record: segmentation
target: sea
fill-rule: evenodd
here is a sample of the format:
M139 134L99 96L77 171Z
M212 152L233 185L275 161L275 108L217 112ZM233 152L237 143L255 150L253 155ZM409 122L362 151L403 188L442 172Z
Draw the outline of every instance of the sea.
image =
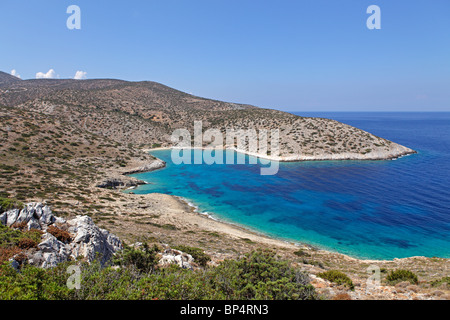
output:
M312 161L280 163L277 175L260 175L260 168L264 163L250 164L248 155L245 164L174 164L171 159L171 150L157 150L150 153L167 162L167 167L153 172L132 175L148 183L132 191L137 194L162 193L174 195L184 198L199 212L212 218L244 227L255 232L286 241L305 244L362 259L389 260L417 256L450 258L450 113L434 112L297 112L301 116L329 118L348 124L416 150L419 153L392 160L362 161ZM204 152L199 149L191 152Z

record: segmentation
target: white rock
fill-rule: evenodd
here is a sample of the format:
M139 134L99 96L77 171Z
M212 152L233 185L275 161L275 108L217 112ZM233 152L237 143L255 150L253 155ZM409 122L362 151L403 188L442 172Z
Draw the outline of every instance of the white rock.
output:
M36 252L29 252L28 261L34 265L45 268L52 267L61 262L67 261L71 257L75 259L81 256L85 257L86 261L90 262L94 261L97 257L101 257L102 264L109 260L115 252L122 249L122 244L120 239L106 230L98 228L89 216L79 216L66 222L69 226L68 231L73 237L73 241L67 244L65 244L49 233L44 234ZM22 210L14 209L0 215L0 222L9 226L18 221L23 221L27 222L28 230L33 229L47 230L47 226L57 222L63 224L67 220L53 216L49 207L39 203L28 203Z
M44 206L42 209L42 214L39 219L40 223L45 225L49 225L55 222L56 218L53 215L49 207L48 206Z
M193 264L194 260L192 256L188 254L182 252L178 250L170 249L166 249L162 255L162 257L159 261L159 265L164 266L166 266L172 264L176 264L182 268L189 269L193 269L192 262Z
M16 221L19 215L19 211L20 212L18 209L14 209L12 210L11 210L6 213L7 215L7 221L6 225L9 226L13 225Z
M6 225L7 221L7 215L5 211L4 213L0 214L0 223L4 225Z
M38 220L34 218L33 218L29 220L27 224L27 228L28 230L35 229L41 230L42 229L40 225Z
M95 225L91 218L87 216L77 216L77 217L66 222L70 225L69 231L75 232L74 240L69 244L72 257L76 259L80 256L85 257L88 262L94 261L98 256L101 257L101 262L103 263L110 259L113 253L121 249L122 249L122 244L119 238L105 230L101 229Z
M59 252L64 245L61 241L57 240L57 238L52 235L48 233L46 233L43 238L42 242L38 244L38 247L41 251L46 252Z

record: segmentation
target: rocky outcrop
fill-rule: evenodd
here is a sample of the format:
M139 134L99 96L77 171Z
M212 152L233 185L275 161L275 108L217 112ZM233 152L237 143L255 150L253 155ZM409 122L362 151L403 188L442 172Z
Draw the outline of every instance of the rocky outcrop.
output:
M0 215L0 222L4 225L10 227L15 224L23 223L27 223L27 230L33 229L44 230L46 229L46 227L56 222L65 222L65 220L60 218L55 217L52 213L49 207L40 203L27 203L23 209L13 209L9 211L5 212Z
M140 180L133 177L126 176L126 175L153 171L162 168L166 166L166 164L163 160L156 159L156 160L136 168L126 170L117 175L117 174L112 175L96 183L96 187L103 188L115 189L134 188L147 182Z
M162 253L162 256L158 264L163 267L167 266L171 264L175 264L182 268L189 269L193 269L193 266L194 258L190 255L181 251L169 248Z
M82 256L89 262L91 262L96 259L97 255L101 256L101 261L104 263L108 261L116 251L122 249L121 240L116 236L103 229L97 227L89 216L77 216L77 217L66 222L69 226L68 231L72 234L74 234L73 240L70 245L71 252L71 256L75 258Z
M131 174L147 172L153 171L164 167L166 166L166 163L163 161L159 159L156 159L150 163L144 165L139 167L124 171L124 172L121 173L125 175Z
M122 248L121 240L116 236L103 229L98 227L89 216L79 216L67 221L53 215L49 207L40 203L28 203L22 210L16 209L5 212L0 215L0 219L1 223L7 226L14 226L20 224L26 224L26 230L36 229L43 231L41 241L36 248L28 250L25 254L30 264L44 268L53 267L62 262L81 258L87 262L91 262L98 258L103 265L111 258L114 253ZM70 241L64 242L60 240L48 231L52 225L70 234ZM13 261L13 266L18 263Z
M145 182L131 177L120 176L122 177L109 177L102 180L96 183L96 187L103 188L114 189L131 188L136 187L139 185L145 184Z

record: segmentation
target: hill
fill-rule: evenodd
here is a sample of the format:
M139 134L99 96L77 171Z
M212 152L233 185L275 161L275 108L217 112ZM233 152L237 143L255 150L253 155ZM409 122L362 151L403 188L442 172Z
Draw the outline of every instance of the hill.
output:
M155 144L166 146L171 146L170 135L177 128L186 128L193 132L193 121L203 121L203 130L213 128L225 133L227 129L280 129L280 161L342 159L389 159L412 153L413 150L364 131L330 119L300 117L292 114L275 110L258 108L253 106L208 99L191 95L155 82L131 82L109 79L87 80L48 80L28 80L0 83L0 104L18 109L55 116L68 122L80 129L123 143L130 144L136 147L147 148Z
M20 82L21 80L21 79L6 73L0 71L0 85L5 84L7 85L13 83Z

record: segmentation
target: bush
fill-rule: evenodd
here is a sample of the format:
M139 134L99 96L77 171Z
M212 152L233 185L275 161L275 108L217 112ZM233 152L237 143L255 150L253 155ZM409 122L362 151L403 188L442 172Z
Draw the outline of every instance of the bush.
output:
M81 288L77 290L67 288L66 283L70 275L67 271L67 267L76 263L72 262L61 263L57 267L49 269L42 269L27 265L22 266L21 272L17 272L9 265L0 265L0 300L7 299L50 299L54 300L67 299L79 300L138 299L174 299L181 300L218 299L234 300L239 299L316 299L317 295L306 274L291 267L287 261L278 260L273 252L259 250L248 254L237 260L226 260L216 267L194 270L183 269L175 265L165 268L155 269L151 272L146 273L156 260L156 247L149 248L145 245L143 251L127 247L116 257L120 262L121 268L111 267L103 267L98 260L90 264L84 263L79 265L81 272ZM139 269L126 267L124 266L138 266Z
M390 271L386 278L387 282L392 285L400 282L407 281L411 283L412 284L418 284L418 277L412 272L408 270L398 269L400 270Z
M15 208L19 208L23 207L23 203L16 200L15 199L0 197L0 213L3 213L4 211L8 211Z
M194 261L203 267L206 267L208 262L211 261L211 257L205 253L204 252L203 250L199 248L186 246L182 245L177 245L179 246L174 246L173 249L179 250L190 255L194 258Z
M72 239L71 235L66 231L59 228L55 226L49 226L46 231L54 236L60 241L64 243L69 243Z
M444 277L438 280L435 280L431 282L431 286L433 287L437 287L441 286L445 284L446 286L446 287L450 288L450 276L446 276L448 277Z
M53 269L43 269L27 265L23 266L20 272L18 272L9 265L0 265L0 300L50 300L60 299L65 300L69 298L70 290L66 287L66 282L69 275L65 272L65 268L58 267Z
M18 222L14 223L11 227L17 229L22 230L20 231L25 231L27 227L27 222L25 221L21 221L23 222Z
M15 255L21 252L21 250L17 247L12 247L6 248L0 247L0 265L4 264L6 262Z
M225 299L258 299L265 300L269 299L284 300L311 300L317 298L314 287L309 284L309 277L304 273L294 269L290 266L288 261L283 261L276 259L274 251L267 251L257 250L246 255L237 261L227 260L223 262L212 271L212 285L214 289L223 292Z
M137 249L124 245L124 248L114 256L113 261L114 264L124 267L133 267L140 271L144 273L148 273L153 271L158 261L157 256L159 249L155 244L150 248L145 242L142 249Z
M321 278L337 284L340 285L344 285L348 287L349 289L354 290L354 284L353 284L351 279L344 273L340 271L336 270L331 270L321 273L320 272L317 276Z
M37 246L37 242L32 239L28 238L24 238L20 240L17 246L21 249L25 249L36 248Z
M351 296L349 294L345 293L340 293L336 295L331 299L334 300L352 300Z
M298 250L294 252L293 253L298 256L301 257L306 256L310 256L310 254L301 249Z
M19 243L22 239L27 238L32 240L36 242L39 242L41 238L41 231L37 230L23 231L13 229L5 226L0 223L0 247L7 248L18 246Z

